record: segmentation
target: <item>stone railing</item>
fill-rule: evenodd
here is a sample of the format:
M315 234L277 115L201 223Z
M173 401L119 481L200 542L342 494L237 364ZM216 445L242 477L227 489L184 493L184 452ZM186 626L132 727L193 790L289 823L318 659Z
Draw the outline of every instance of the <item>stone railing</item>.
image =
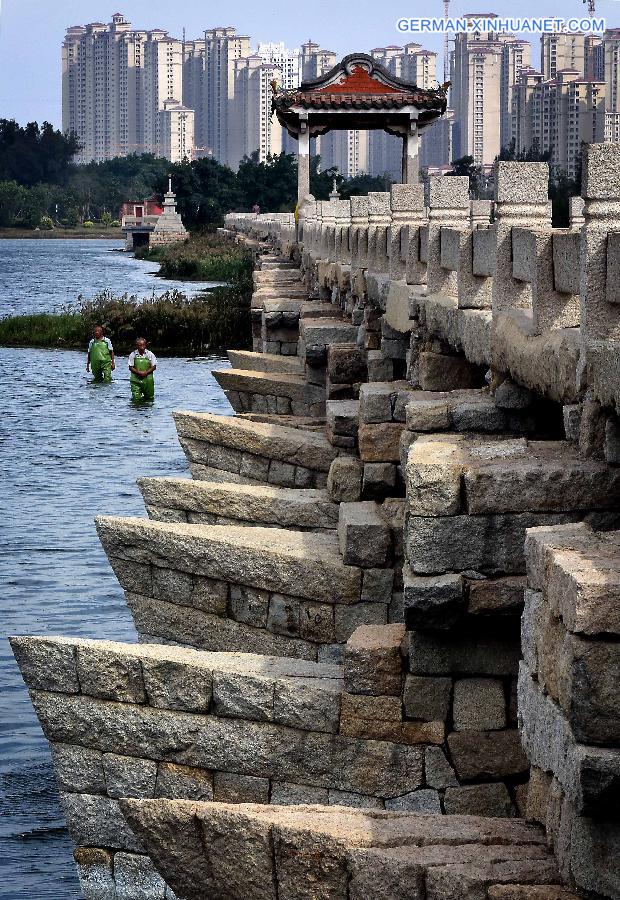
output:
M612 414L620 398L620 304L616 284L620 253L620 145L596 144L587 146L584 162L583 197L571 201L571 228L551 228L547 163L498 163L495 202L470 201L467 177L430 177L426 199L421 185L394 185L390 191L346 200L308 201L301 210L298 225L282 216L229 215L226 228L277 242L285 255L297 249L314 295L337 303L360 325L381 317L382 331L407 348L391 359L408 356L410 379L414 385L417 356L427 342L439 342L447 353L458 352L473 364L487 366L497 373L567 406L588 399L585 433L599 432L599 447L585 446L584 451L613 460L618 452L617 421ZM371 328L360 339L368 351L374 349Z

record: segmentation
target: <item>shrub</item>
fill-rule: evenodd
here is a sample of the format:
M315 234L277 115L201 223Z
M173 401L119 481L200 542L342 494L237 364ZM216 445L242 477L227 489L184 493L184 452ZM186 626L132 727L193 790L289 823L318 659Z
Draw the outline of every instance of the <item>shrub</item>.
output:
M39 227L44 230L53 230L54 226L53 220L48 216L42 216L39 223Z
M90 229L94 228L94 224L91 220L88 220L84 221L83 226L85 228Z

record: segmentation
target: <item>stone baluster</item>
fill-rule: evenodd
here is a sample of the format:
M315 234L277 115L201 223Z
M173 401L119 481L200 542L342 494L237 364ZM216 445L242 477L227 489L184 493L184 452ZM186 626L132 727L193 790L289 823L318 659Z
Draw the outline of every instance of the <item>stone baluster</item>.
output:
M390 192L369 192L368 197L369 224L368 247L368 269L379 274L388 272L389 264L387 243L391 219Z
M322 219L321 236L321 243L319 255L320 259L328 261L330 257L330 243L333 238L333 231L335 219L331 201L321 201L321 215Z
M620 409L620 368L618 363L620 334L620 143L589 144L585 149L582 182L585 222L580 232L580 287L582 364L586 363L591 396L603 406L613 406ZM616 453L606 451L606 459L618 458Z
M545 228L550 225L548 198L548 185L549 167L547 163L535 162L518 162L498 161L496 174L495 223L492 227L495 240L495 266L492 290L492 306L494 314L509 309L532 309L532 281L522 280L525 273L518 259L518 254L523 255L523 241L528 242L522 235L513 235L513 229ZM518 246L518 240L522 240L522 247Z
M368 196L353 196L351 199L351 227L350 231L351 241L351 253L352 257L351 262L352 269L359 270L366 269L368 262L368 233L369 229L368 204Z
M456 262L451 250L454 243L450 237L442 238L442 228L463 229L469 231L470 204L469 197L469 180L467 176L430 176L429 181L429 217L426 253L427 257L427 293L445 293L456 298L458 292L457 277L457 268L451 268Z
M569 221L571 229L580 229L585 222L584 209L584 201L582 197L571 197L569 200Z
M312 232L312 241L311 245L312 249L312 257L315 261L320 255L322 232L322 209L321 202L317 201L315 204L314 220Z
M586 340L620 340L620 145L612 143L590 144L585 153L583 176L583 188L585 224L581 231L581 318Z
M335 262L344 265L350 265L351 261L351 254L349 244L349 235L351 224L351 200L333 200L335 207Z
M389 234L389 273L392 280L400 281L406 278L407 271L408 251L410 239L414 241L417 250L419 239L418 233L420 225L424 220L424 189L422 184L396 184L391 187L391 204L392 222Z
M482 225L485 226L490 224L492 212L493 212L493 201L489 200L472 200L470 203L470 217L472 228Z
M312 228L316 211L316 203L312 200L308 200L303 205L299 212L298 225L297 231L298 235L298 241L305 251L308 252L310 248L310 243Z

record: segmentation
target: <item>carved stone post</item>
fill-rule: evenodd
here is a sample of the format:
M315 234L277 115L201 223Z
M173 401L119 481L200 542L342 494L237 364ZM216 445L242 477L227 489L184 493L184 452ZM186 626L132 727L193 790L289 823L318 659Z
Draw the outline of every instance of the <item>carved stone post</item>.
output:
M401 184L391 186L391 207L392 219L389 238L389 270L390 278L394 280L402 280L406 277L409 241L411 235L417 244L419 226L424 220L424 190L422 184Z
M549 226L548 187L549 165L541 162L518 162L498 161L497 165L496 182L495 223L493 227L496 245L495 264L492 293L492 307L494 313L516 308L527 309L532 307L532 295L531 282L514 278L513 263L513 228L532 228Z
M430 176L429 181L429 215L427 253L427 293L444 293L456 297L458 288L456 269L446 268L453 263L449 260L450 250L446 240L442 249L442 226L469 229L470 208L469 193L469 180L467 176Z
M387 244L389 228L391 223L390 192L368 192L369 227L368 248L368 270L378 273L387 273L389 265Z

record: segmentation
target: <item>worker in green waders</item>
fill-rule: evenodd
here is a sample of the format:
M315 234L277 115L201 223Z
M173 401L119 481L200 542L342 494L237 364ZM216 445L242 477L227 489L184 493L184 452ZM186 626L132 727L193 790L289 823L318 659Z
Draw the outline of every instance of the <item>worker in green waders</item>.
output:
M86 366L86 371L92 371L95 382L111 383L112 379L112 372L115 368L115 357L112 343L109 338L105 337L102 326L96 326L93 333L93 337L90 341L88 346Z
M136 349L130 354L128 362L131 375L130 380L132 399L137 402L144 400L151 402L154 398L154 373L156 369L157 361L155 355L147 349L147 340L141 337L136 340Z

